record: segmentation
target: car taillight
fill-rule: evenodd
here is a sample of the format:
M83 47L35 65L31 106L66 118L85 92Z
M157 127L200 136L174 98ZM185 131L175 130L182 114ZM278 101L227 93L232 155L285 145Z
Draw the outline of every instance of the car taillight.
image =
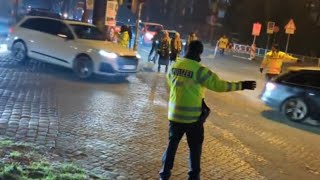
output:
M11 26L9 29L9 33L12 34L13 32L13 28Z
M269 82L266 84L266 89L267 91L271 91L275 89L276 87L277 86L273 83Z

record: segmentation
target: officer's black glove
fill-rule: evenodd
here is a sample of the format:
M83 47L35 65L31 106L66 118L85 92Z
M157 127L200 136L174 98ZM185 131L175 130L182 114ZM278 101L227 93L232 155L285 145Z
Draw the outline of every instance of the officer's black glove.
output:
M256 87L256 81L244 81L240 82L242 83L242 90L246 89L250 90L254 90Z
M260 73L263 73L263 68L260 68L259 72L260 70Z

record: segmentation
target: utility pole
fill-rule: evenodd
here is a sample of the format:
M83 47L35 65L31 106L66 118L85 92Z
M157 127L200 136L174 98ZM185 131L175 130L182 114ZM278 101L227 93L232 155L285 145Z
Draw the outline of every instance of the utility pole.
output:
M13 8L14 14L14 19L15 23L18 21L19 17L18 18L19 14L18 16L19 11L18 13L19 9L19 0L15 0L14 3L14 10Z
M145 0L139 0L138 11L138 12L136 20L136 33L134 45L133 50L136 51L138 50L138 45L139 29L139 25L141 17L141 13L143 4L144 4Z
M134 46L133 50L136 51L138 50L138 45L139 29L139 25L141 16L141 12L143 4L143 2L140 2L138 8L138 13L136 21L136 34L135 39Z
M106 0L95 0L94 2L93 15L92 20L93 24L97 26L101 32L104 28L105 22L106 6L107 2Z

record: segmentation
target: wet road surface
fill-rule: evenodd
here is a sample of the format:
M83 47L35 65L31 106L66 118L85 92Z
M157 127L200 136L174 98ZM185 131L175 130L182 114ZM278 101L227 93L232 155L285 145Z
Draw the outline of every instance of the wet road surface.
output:
M38 73L46 77L46 87L54 94L57 101L57 112L59 119L59 131L55 151L60 155L61 159L79 164L90 171L101 175L107 179L156 179L161 165L161 157L168 141L167 101L168 97L165 74L145 71L139 73L135 76L129 77L127 81L116 82L102 78L95 78L88 81L80 81L76 79L70 70L46 64ZM320 173L320 135L320 128L306 124L297 124L288 121L278 113L271 110L258 99L262 86L262 77L258 72L257 63L241 60L227 56L214 58L208 52L203 55L203 63L207 65L220 75L225 80L236 80L253 79L259 82L257 90L227 93L207 92L206 101L213 111L205 125L205 137L202 162L202 179L320 179ZM188 149L185 137L179 147L173 171L172 179L186 179L188 168Z

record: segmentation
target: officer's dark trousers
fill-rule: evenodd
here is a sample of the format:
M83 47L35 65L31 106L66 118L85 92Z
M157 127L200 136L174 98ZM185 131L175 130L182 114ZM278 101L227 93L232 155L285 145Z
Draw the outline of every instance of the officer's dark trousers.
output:
M203 123L198 122L191 124L186 124L170 122L169 126L169 143L167 148L163 156L162 161L163 164L160 173L160 177L165 180L169 178L171 174L171 170L173 167L175 155L180 141L184 134L186 133L188 145L189 145L190 153L189 157L190 167L189 176L189 180L200 180L200 163L202 148L204 137L204 130Z

